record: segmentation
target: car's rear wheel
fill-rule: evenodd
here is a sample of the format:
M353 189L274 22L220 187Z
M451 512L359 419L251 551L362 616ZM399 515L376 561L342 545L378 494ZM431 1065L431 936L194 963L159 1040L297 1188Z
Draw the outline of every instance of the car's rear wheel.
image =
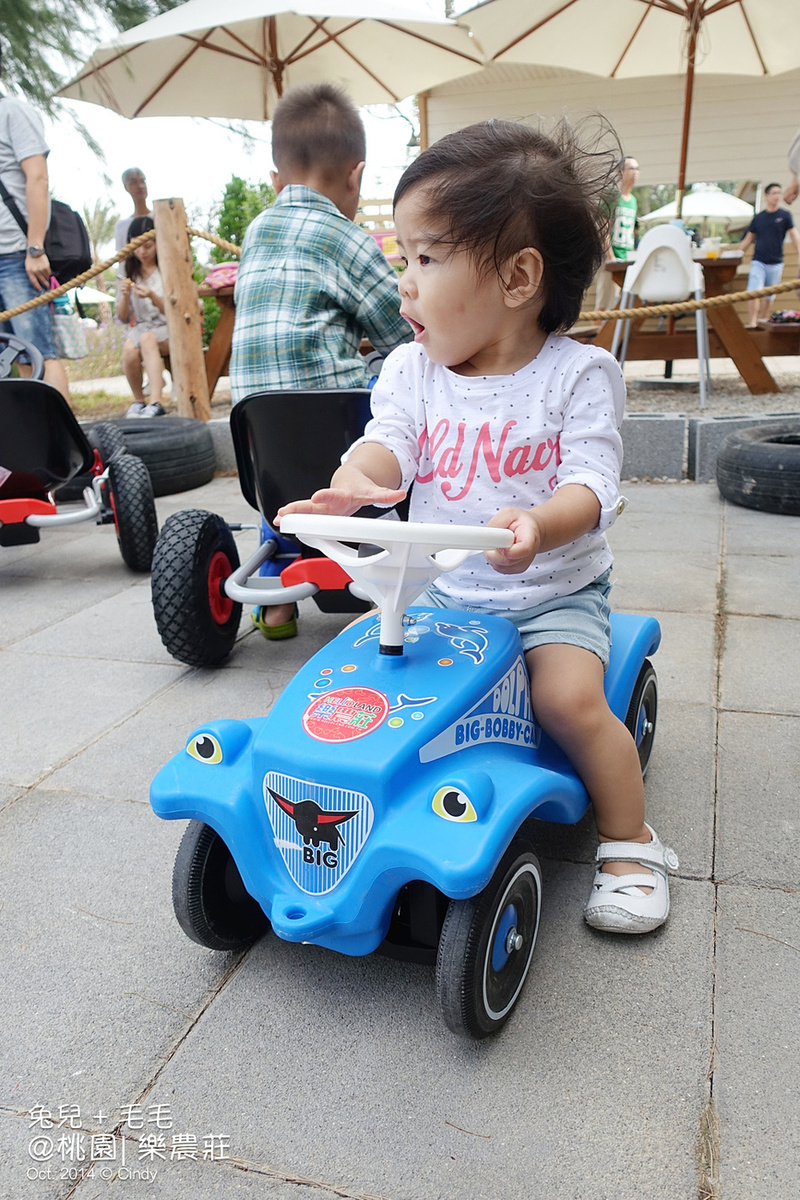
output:
M656 730L657 712L657 679L655 670L649 660L645 660L640 670L627 712L625 723L636 743L642 774L645 775L649 764Z

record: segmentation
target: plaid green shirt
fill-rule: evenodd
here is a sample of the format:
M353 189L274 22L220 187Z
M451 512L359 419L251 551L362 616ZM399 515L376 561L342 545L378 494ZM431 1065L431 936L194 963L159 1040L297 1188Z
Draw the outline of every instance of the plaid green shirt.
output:
M259 390L290 388L349 388L366 386L369 375L358 347L364 334L384 354L413 337L410 327L400 316L397 277L371 237L337 210L334 204L315 190L291 184L280 193L274 206L261 213L250 225L244 239L235 292L236 309L230 368L233 403Z

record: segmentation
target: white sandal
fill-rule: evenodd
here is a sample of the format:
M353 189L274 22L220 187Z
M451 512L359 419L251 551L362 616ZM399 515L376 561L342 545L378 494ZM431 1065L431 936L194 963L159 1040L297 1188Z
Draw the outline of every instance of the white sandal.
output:
M674 850L662 844L653 828L646 824L651 836L651 843L621 842L600 843L596 853L597 868L590 897L584 911L585 920L592 927L605 931L635 934L651 931L666 922L669 910L668 870L676 871L680 865ZM651 868L653 873L630 874L619 876L602 870L603 863L608 861L636 862ZM651 888L649 893L642 888Z

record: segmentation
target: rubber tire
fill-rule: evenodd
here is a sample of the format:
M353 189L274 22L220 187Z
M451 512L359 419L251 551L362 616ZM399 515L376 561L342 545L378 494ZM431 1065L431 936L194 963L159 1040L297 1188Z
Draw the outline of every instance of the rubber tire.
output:
M247 893L234 860L225 842L211 827L197 820L191 820L183 836L177 852L173 870L172 889L173 906L177 920L186 935L197 944L213 950L233 951L248 947L269 929L269 921L258 903Z
M114 456L126 453L126 445L121 433L114 425L106 422L94 424L89 435L89 441L99 452L102 464L106 467Z
M508 1018L520 994L529 970L539 928L541 905L541 870L530 840L519 832L509 846L485 889L472 899L450 902L440 937L436 965L436 991L442 1015L449 1029L458 1035L481 1039L499 1030ZM501 920L512 896L516 896L525 917L518 928L524 939L523 947L510 954L499 972L490 970L495 927ZM498 1007L488 1008L489 1002Z
M99 451L103 468L107 467L113 456L126 453L126 444L119 429L110 422L100 422L85 430L87 438L91 446ZM85 488L91 487L94 476L92 472L85 472L74 477L56 490L59 502L82 499Z
M649 659L645 660L640 670L631 698L625 720L625 724L636 742L642 775L645 776L650 760L656 729L658 701L657 675Z
M725 499L737 505L765 512L796 516L800 514L800 420L788 420L771 425L761 424L729 434L722 443L716 460L716 475L719 491Z
M183 492L207 484L213 478L216 465L214 446L210 430L204 422L191 418L169 417L120 419L112 423L120 433L129 452L140 457L149 470L155 497Z
M214 556L219 553L227 557L230 568L225 577L239 567L239 555L231 532L222 518L206 511L191 509L171 515L165 523L155 549L151 587L154 616L162 642L173 657L189 666L208 667L216 665L228 656L236 640L242 609L241 603L231 603L227 620L218 620L212 611L209 589L209 579Z
M108 464L108 478L105 489L114 514L114 521L119 547L124 561L131 570L144 573L150 572L158 534L158 525L153 495L148 473L144 464L134 456L126 454L116 454Z

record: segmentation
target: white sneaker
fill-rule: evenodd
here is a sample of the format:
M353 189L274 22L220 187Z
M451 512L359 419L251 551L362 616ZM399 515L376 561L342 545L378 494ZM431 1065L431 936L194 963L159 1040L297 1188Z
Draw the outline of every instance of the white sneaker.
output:
M668 916L670 904L667 872L678 870L679 862L674 850L662 844L655 831L647 824L651 837L650 843L620 842L600 843L596 853L597 868L590 897L584 910L585 921L591 926L604 931L635 934L648 932L664 924ZM602 870L602 864L607 861L618 861L638 863L651 869L652 873L636 873L619 876Z
M126 419L142 417L146 405L140 401L135 401L130 406L125 415Z
M166 415L165 410L159 402L155 402L144 406L139 414L140 417L147 418L162 416Z

